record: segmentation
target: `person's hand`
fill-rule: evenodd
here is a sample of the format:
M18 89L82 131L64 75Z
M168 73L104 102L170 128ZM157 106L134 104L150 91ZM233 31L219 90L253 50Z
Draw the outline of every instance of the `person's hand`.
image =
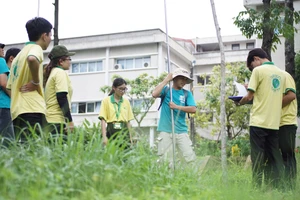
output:
M248 83L245 83L244 86L247 90L248 88Z
M107 136L105 136L102 138L102 142L104 146L106 146L108 142L108 140Z
M169 105L170 109L177 109L178 108L178 104L177 106L174 102L170 102Z
M65 131L67 134L69 129L71 131L69 132L73 132L74 128L74 122L69 122L65 128Z
M165 78L167 82L169 82L173 80L173 75L174 74L170 73L165 77L167 78Z
M241 105L239 101L234 101L234 102L236 106L241 106Z
M28 83L22 86L19 90L19 91L23 93L35 91L35 90L39 92L40 87L38 86L40 85L36 85L31 82Z

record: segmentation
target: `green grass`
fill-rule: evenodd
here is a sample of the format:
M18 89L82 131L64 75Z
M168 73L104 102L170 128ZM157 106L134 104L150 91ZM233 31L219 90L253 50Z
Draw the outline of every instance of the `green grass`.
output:
M47 139L30 140L28 145L15 145L9 149L0 149L0 199L31 199L52 199L94 200L99 199L149 199L153 200L168 199L199 199L203 200L226 199L261 199L265 200L298 199L300 195L300 182L298 178L297 190L284 192L265 187L261 189L252 189L251 184L251 169L244 169L243 165L235 164L235 162L228 162L228 181L223 183L221 165L218 158L207 165L204 171L197 170L204 157L200 157L197 165L177 166L175 171L168 168L166 164L158 164L155 150L149 150L147 142L140 142L130 151L124 151L116 144L112 143L105 148L101 146L100 134L89 135L89 142L85 141L87 132L82 129L70 136L65 145L60 140L53 144L46 143Z

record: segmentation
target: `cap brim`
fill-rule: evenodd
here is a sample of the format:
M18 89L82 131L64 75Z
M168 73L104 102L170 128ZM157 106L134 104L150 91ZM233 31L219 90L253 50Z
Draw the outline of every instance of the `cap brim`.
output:
M187 81L187 84L189 84L193 82L194 80L189 78Z
M70 52L66 55L68 56L72 56L76 54L75 52Z

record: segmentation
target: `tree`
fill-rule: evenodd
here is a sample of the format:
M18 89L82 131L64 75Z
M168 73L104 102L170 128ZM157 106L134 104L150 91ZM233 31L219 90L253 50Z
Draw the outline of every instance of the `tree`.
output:
M289 73L290 73L293 78L295 78L295 56L294 37L294 31L291 31L290 33L291 35L285 39L285 70ZM285 13L285 17L284 21L286 25L286 26L293 27L294 25L294 11L293 0L285 0L285 8L286 6Z
M226 148L226 144L225 125L225 103L224 105L225 97L225 59L224 46L223 44L218 21L215 7L214 0L210 0L211 4L212 11L215 27L218 40L220 49L221 57L221 75L220 77L221 81L221 85L220 92L221 90L220 97L220 103L221 101L220 108L220 117L221 133L222 137L221 148L221 156L223 173L223 177L227 182L227 163Z
M281 14L285 13L286 7L282 4L278 3L275 1L267 0L263 0L263 9L261 10L248 9L245 11L241 11L238 16L234 18L234 24L241 30L242 34L249 38L256 35L259 39L263 39L262 45L262 49L266 51L271 61L271 50L276 50L276 45L281 43L280 38L281 34L284 38L289 38L293 36L292 32L293 33L298 31L294 26L290 26L290 25L286 23L285 24ZM295 23L299 23L299 12L293 11L293 19Z
M152 96L152 92L156 85L164 79L166 75L166 73L161 74L160 76L156 78L145 73L144 73L133 79L125 79L129 88L130 88L127 94L127 95L131 101L132 104L134 99L135 99L135 103L136 102L132 108L135 121L137 122L138 126L137 128L140 133L141 131L141 124L143 120L146 116L149 110L153 104L154 104L155 100ZM104 86L99 89L104 93L108 93L111 89L111 86ZM115 75L112 77L112 81L113 80L118 77L120 77L119 75ZM136 100L140 100L137 104Z
M220 111L220 103L221 67L219 66L215 66L212 71L213 73L210 78L211 85L203 88L202 91L205 95L205 99L197 103L197 107L198 109L195 117L196 119L196 123L201 127L205 127L212 126L212 133L215 134L220 133L221 128ZM225 98L226 122L226 131L228 139L231 140L242 134L248 132L249 120L250 105L236 106L232 100ZM231 96L237 95L234 84L233 85L234 80L240 83L244 83L245 79L249 79L251 72L246 68L244 64L235 63L233 64L227 64L226 66L227 72L225 77L226 91L226 97ZM211 117L213 120L213 125L210 121Z
M300 105L299 107L300 103L300 81L298 81L300 78L300 52L298 52L295 57L295 69L296 73L295 71L296 76L295 80L296 86L296 91L297 101L298 107L297 114L299 118L300 116Z

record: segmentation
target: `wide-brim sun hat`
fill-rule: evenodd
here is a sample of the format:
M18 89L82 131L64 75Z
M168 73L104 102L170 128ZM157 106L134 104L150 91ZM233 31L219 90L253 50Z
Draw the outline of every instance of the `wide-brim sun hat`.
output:
M189 73L186 69L182 68L178 68L176 69L175 69L172 75L172 77L173 79L178 76L182 76L187 78L187 84L189 84L193 82L193 81L192 77L191 79Z

